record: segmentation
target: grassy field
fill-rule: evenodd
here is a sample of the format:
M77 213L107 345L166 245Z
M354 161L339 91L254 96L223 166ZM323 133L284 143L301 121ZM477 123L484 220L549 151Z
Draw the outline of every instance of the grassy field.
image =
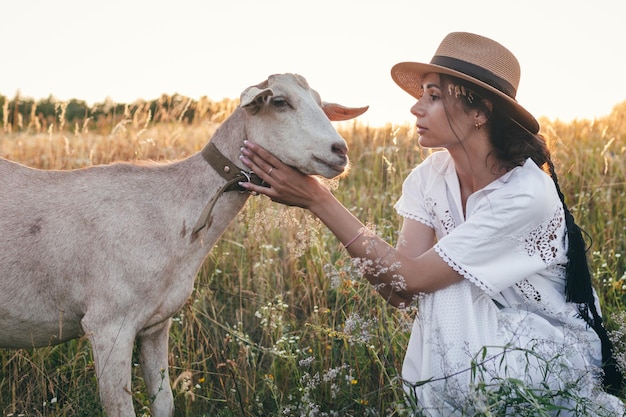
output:
M404 398L397 380L414 311L392 309L359 277L338 241L317 220L302 210L275 205L264 197L253 197L210 254L199 273L192 297L174 318L170 338L170 371L175 392L176 416L401 416ZM622 364L626 363L626 240L626 102L604 119L566 123L542 120L542 131L549 137L563 190L574 215L593 240L589 257L608 326L616 340ZM58 123L44 127L33 124L14 131L5 122L0 138L0 156L34 167L48 169L70 169L122 160L170 160L184 158L201 149L224 117L198 117L190 124L174 117L154 123L151 112L137 108L121 119L98 125L89 121L71 126L64 123L61 111ZM97 393L93 362L86 338L57 346L32 350L0 350L0 416L103 416ZM375 226L376 233L394 244L400 220L392 208L401 191L402 180L422 158L412 126L367 127L354 122L338 125L342 136L348 141L353 167L350 175L332 184L339 199L365 222ZM148 415L149 397L144 393L139 367L133 367L133 394L137 415Z

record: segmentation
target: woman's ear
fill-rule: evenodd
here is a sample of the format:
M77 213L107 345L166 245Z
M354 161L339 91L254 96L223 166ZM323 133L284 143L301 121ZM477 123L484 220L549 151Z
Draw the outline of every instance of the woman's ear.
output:
M475 118L475 122L481 125L487 123L493 110L493 104L490 100L482 99L482 106L476 108L476 112L474 118Z
M485 99L481 100L483 101L484 107L488 110L489 114L491 114L493 110L493 103L489 100Z

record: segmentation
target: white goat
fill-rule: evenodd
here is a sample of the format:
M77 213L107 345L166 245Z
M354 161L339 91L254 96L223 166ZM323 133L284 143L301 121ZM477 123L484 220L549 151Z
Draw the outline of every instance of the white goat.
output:
M171 317L180 309L191 294L197 272L211 248L244 205L249 194L230 190L225 184L238 181L223 179L229 175L244 176L232 161L237 161L243 141L248 138L269 149L283 161L307 173L331 178L343 173L348 165L347 146L328 120L347 120L364 112L368 107L355 109L321 102L319 96L299 74L272 75L263 83L246 89L242 94L240 107L221 125L203 151L178 162L145 166L121 163L68 171L39 171L0 158L0 348L27 348L54 345L83 335L89 338L92 347L101 400L108 417L134 416L131 394L131 361L134 342L138 342L140 362L148 392L152 399L151 410L154 417L164 417L173 415L173 399L168 371L168 333ZM227 162L216 170L209 163L213 148L219 149Z

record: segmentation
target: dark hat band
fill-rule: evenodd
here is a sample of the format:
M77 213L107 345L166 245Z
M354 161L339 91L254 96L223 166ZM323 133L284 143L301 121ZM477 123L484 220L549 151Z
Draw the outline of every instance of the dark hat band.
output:
M445 56L434 56L431 61L431 64L448 68L470 76L478 80L490 85L512 98L515 99L516 89L507 81L501 78L484 68L471 63L454 58Z

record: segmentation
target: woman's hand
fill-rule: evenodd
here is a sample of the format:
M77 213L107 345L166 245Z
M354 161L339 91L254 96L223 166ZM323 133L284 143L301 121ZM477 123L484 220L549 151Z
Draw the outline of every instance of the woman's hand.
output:
M240 160L266 183L269 187L260 186L247 182L239 184L250 191L266 195L274 201L287 205L311 209L312 205L320 201L323 194L330 194L329 190L315 177L306 175L296 169L284 164L276 157L259 145L245 140Z

